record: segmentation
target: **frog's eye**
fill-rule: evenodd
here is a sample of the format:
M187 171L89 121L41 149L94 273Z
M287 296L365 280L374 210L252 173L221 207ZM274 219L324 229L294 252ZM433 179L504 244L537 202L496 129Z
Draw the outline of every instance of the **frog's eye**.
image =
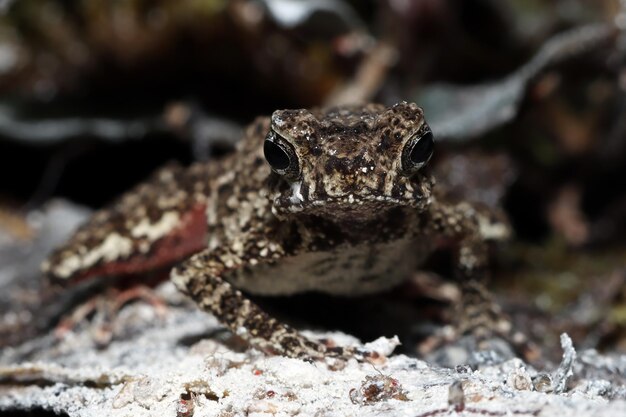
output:
M402 170L407 175L412 175L425 166L433 154L434 146L434 138L432 132L428 126L424 126L420 131L407 141L402 154Z
M292 145L272 130L267 136L265 140L263 149L265 158L274 172L289 179L294 179L298 177L299 173L299 165L297 156Z

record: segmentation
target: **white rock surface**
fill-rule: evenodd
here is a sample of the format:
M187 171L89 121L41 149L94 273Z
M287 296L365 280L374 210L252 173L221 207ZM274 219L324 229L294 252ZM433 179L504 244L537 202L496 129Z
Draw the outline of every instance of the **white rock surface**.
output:
M193 306L171 307L165 319L160 319L152 308L142 303L133 303L122 311L114 328L116 336L108 347L98 350L89 331L70 332L60 341L49 335L15 348L5 348L0 355L0 415L9 415L16 410L43 409L74 416L169 416L184 415L205 416L389 416L487 415L492 416L626 416L625 387L605 379L579 377L571 387L558 376L577 372L574 364L599 363L622 378L624 358L612 359L593 353L582 353L582 363L569 351L560 367L556 367L543 376L550 383L542 389L550 391L557 382L564 392L539 392L535 388L538 373L518 359L473 370L468 367L445 369L402 355L391 355L385 363L378 365L349 362L342 370L332 370L324 363L311 363L280 357L270 357L253 350L237 352L230 348L232 342L213 317L196 310ZM449 405L449 388L458 380L464 392L464 410ZM381 352L392 350L396 343L394 339L380 339L369 345ZM177 296L169 283L161 287L161 294L173 301ZM336 334L316 334L345 342L353 338ZM570 338L564 337L564 347Z

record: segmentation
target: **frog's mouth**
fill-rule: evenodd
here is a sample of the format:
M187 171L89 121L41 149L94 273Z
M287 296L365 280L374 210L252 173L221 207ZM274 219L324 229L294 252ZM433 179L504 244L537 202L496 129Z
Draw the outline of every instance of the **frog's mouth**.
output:
M332 188L325 186L321 183L314 183L312 188L306 181L284 182L274 189L272 211L279 217L287 217L303 215L310 215L323 217L329 220L335 219L356 221L376 219L390 210L396 208L405 208L418 211L422 211L430 204L432 192L432 182L427 178L415 184L394 183L388 190L384 189L382 183L375 188L370 188L362 184L345 183L341 186Z
M401 208L411 208L419 211L423 210L428 203L428 199L410 198L403 199L386 196L347 194L347 195L318 197L310 200L301 194L295 198L291 195L282 195L275 199L273 209L274 213L280 217L286 217L292 215L310 215L323 217L330 220L351 221L371 220L384 215L392 209Z

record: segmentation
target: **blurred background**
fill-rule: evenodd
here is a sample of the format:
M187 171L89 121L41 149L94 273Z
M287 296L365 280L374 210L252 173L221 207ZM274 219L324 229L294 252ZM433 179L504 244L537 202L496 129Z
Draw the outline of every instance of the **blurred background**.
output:
M520 330L547 346L558 346L558 334L567 330L578 346L626 352L626 26L626 0L381 0L377 1L217 0L0 0L0 302L2 344L15 344L49 327L60 312L41 314L39 262L91 210L99 208L169 161L189 162L217 159L230 151L245 124L276 109L375 101L390 104L406 99L423 106L437 141L432 169L453 198L469 199L504 211L513 227L514 239L496 249L493 281L499 299ZM421 301L405 308L432 323L445 322L458 295L441 277L449 276L446 254L437 254L428 262L433 274L417 274L413 284ZM408 331L406 351L415 352L421 336L431 331L402 310L380 325L390 333ZM365 339L379 336L379 329L346 327Z

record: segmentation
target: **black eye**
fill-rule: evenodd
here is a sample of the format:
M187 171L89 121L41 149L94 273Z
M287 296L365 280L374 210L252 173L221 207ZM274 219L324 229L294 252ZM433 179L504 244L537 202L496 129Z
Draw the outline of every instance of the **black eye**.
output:
M433 153L434 146L433 133L429 130L421 136L413 146L410 153L410 160L415 164L422 164L428 161Z
M402 158L402 167L404 172L409 175L413 174L423 167L429 160L433 154L434 146L434 138L430 128L425 127L406 143Z
M284 170L289 167L290 161L289 156L286 151L274 142L275 141L265 140L264 147L264 154L266 159L272 168L279 171Z
M270 132L265 140L263 149L264 155L272 170L280 175L285 177L290 180L299 178L299 165L297 156L293 147L287 140L281 137L273 131Z

